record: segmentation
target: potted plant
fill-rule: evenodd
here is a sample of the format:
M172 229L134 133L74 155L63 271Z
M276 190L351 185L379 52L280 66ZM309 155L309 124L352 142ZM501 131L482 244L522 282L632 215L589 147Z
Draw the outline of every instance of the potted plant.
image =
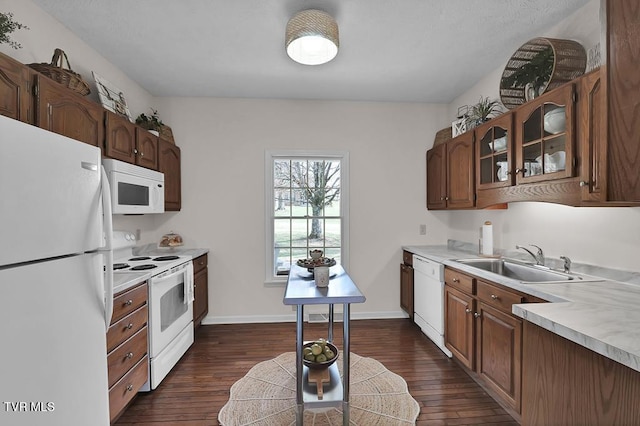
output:
M492 100L488 97L482 97L481 95L479 102L471 107L467 121L472 127L474 127L485 122L489 119L503 112L502 104L497 100Z
M158 136L161 128L164 124L159 118L158 111L152 108L152 115L148 116L142 112L136 119L136 124L137 124Z
M9 44L12 48L17 49L23 47L18 43L12 40L9 36L11 33L18 29L30 29L25 25L21 24L13 20L13 13L8 13L0 12L0 44L4 43Z

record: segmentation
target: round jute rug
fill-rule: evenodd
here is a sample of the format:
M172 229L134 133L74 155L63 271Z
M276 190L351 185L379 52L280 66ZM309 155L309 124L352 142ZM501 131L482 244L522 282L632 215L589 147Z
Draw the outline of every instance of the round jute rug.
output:
M254 425L267 426L278 426L295 425L296 401L295 352L286 352L273 359L259 363L250 369L248 373L231 387L229 400L221 410L218 417L220 424L226 426ZM362 357L351 352L350 365L350 425L363 426L372 426L413 425L420 411L419 403L409 394L406 382L402 377L386 369L383 364L372 358ZM303 424L313 426L329 426L342 425L342 410L337 408L305 409ZM342 351L336 363L342 378Z

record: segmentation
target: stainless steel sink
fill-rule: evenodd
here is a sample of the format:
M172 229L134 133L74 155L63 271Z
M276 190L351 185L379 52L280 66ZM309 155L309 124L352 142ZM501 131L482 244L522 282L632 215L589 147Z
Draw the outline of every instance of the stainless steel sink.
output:
M457 262L519 281L524 284L529 283L554 283L575 280L583 280L583 278L574 274L568 274L550 269L545 267L509 259L499 258L474 258L470 259L458 259Z

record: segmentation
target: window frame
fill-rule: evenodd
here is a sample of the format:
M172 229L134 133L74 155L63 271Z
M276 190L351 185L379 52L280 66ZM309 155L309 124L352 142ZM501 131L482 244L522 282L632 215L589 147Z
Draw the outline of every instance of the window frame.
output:
M265 150L265 285L285 285L289 275L275 276L274 271L274 201L275 197L274 190L274 161L280 159L299 159L310 160L325 159L333 161L340 161L340 200L341 242L341 266L348 271L349 261L349 155L348 151L326 150Z

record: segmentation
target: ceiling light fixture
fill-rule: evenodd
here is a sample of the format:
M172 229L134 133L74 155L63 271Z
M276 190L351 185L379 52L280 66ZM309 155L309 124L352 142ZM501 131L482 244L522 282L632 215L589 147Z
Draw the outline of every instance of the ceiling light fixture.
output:
M288 56L293 60L304 65L318 65L326 63L332 60L338 54L339 41L338 26L332 16L325 12L320 10L311 9L299 12L288 21L286 29L286 39L285 44Z

